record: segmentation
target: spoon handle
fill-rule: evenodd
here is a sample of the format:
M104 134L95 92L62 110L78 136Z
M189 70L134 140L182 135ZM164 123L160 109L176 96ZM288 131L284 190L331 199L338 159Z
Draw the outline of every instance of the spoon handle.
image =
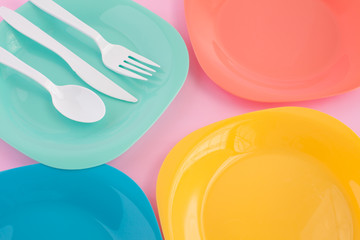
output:
M0 47L0 63L1 63L29 77L38 83L46 89L51 93L55 91L56 85L52 83L49 79L39 72L25 63L9 52L3 48Z

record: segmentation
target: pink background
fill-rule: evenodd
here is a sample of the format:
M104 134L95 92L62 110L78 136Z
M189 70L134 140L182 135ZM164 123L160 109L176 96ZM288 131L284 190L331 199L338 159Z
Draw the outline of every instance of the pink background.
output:
M204 126L223 119L249 112L267 108L283 106L301 106L316 109L329 114L345 123L360 136L360 89L351 92L340 96L319 100L299 103L279 104L267 104L251 102L232 96L215 85L204 73L200 68L192 50L187 31L184 17L183 0L135 0L159 15L170 23L180 32L188 46L190 57L190 71L184 87L171 105L153 127L129 150L124 154L108 164L124 172L137 182L149 198L156 212L156 179L162 163L167 154L176 143L188 134L195 130ZM0 140L0 171L12 168L36 163L30 159ZM15 9L25 2L25 0L0 0L0 4Z

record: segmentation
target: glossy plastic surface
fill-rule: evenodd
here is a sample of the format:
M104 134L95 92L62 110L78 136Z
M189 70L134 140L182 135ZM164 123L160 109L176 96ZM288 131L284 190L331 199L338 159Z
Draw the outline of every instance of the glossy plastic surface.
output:
M218 85L233 94L251 100L267 102L280 102L316 99L338 94L351 90L360 86L360 30L358 26L360 22L360 0L333 0L329 1L315 0L185 0L186 19L192 43L197 57L201 65L209 77Z
M52 106L47 93L37 85L25 79L14 71L0 66L0 138L31 158L47 165L58 168L73 169L87 168L105 163L119 156L137 141L149 128L163 112L178 92L183 84L188 70L188 55L186 47L181 37L172 26L150 11L130 0L114 0L94 1L80 0L76 1L68 0L58 0L57 2L103 34L109 41L123 45L134 50L138 53L148 57L161 65L161 70L146 82L136 80L119 75L106 68L102 62L100 53L95 43L85 35L45 13L30 3L25 4L16 11L20 13L116 83L120 85L133 94L140 101L135 104L119 101L100 94L107 108L107 115L100 121L91 125L77 123L67 119L59 114ZM58 85L73 84L87 86L60 57L17 32L4 22L0 22L0 45L7 49L24 61L28 62Z
M152 240L158 240L162 239L154 213L145 195L137 185L131 179L121 172L109 166L105 166L79 171L69 171L55 169L38 164L7 171L0 173L0 240L77 240L81 239L94 240L118 240L122 239L133 240L143 239Z
M314 239L321 240L360 240L360 138L342 123L326 114L311 109L290 107L266 110L242 115L213 124L192 133L179 142L166 158L159 175L157 186L157 198L160 217L165 239L172 240L212 240L227 239L260 240L268 239L275 240L299 239L304 240Z

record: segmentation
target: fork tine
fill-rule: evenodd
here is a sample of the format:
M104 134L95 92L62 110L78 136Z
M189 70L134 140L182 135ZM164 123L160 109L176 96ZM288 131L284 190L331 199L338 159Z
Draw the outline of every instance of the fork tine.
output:
M120 66L116 68L112 68L114 71L120 74L133 78L146 81L147 79L148 81L148 79L137 74L126 69L120 65Z
M152 74L145 71L130 64L126 62L124 62L120 65L126 68L130 69L137 72L151 76L152 76Z
M126 62L141 68L147 70L147 71L156 72L156 71L151 68L148 67L141 63L130 58L129 58L126 60L124 61Z
M131 52L130 57L131 57L140 61L156 67L160 68L160 65L159 65L152 61L134 52Z

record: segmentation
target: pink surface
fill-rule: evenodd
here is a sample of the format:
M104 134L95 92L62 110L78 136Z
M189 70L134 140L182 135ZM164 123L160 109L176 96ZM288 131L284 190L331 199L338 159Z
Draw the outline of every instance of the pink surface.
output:
M237 115L266 108L285 106L301 106L316 109L329 114L342 121L360 135L360 89L351 92L343 95L326 99L292 104L265 104L248 101L233 96L216 86L204 73L200 68L191 48L184 18L183 0L136 0L141 4L158 14L173 25L182 35L188 46L190 54L190 70L188 78L182 90L164 114L152 128L127 152L109 164L124 172L137 182L147 195L156 210L156 179L162 163L167 154L176 143L188 134L197 129L214 122ZM36 162L28 158L0 140L0 170L4 170L35 163ZM25 0L0 0L0 4L13 8L18 7Z

